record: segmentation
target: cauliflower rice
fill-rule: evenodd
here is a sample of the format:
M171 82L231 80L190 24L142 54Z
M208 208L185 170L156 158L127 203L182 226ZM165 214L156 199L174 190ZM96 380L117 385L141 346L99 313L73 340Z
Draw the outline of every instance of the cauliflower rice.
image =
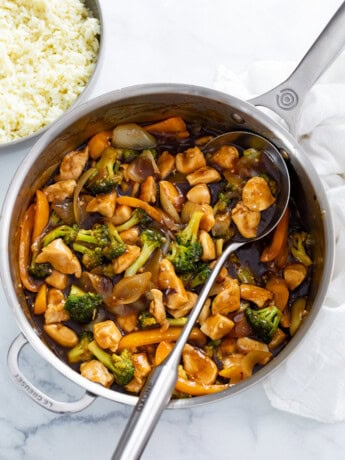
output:
M0 0L0 144L12 141L29 135L48 125L68 109L85 87L95 67L99 46L98 35L100 31L100 25L80 0Z

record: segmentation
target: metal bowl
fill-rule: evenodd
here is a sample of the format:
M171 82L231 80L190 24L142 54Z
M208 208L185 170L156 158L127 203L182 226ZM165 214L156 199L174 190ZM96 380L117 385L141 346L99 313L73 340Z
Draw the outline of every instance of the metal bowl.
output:
M81 0L92 13L93 17L99 20L100 24L99 46L97 58L95 67L85 87L76 99L67 110L68 111L72 109L80 103L85 101L96 80L100 70L103 53L103 22L101 8L98 0ZM5 143L0 143L0 151L9 150L23 146L24 144L28 144L45 131L64 115L63 114L51 123L27 136Z
M132 87L106 94L88 102L67 113L50 128L38 141L26 157L15 175L4 202L2 215L6 216L1 225L1 259L0 266L3 286L19 326L25 337L20 337L11 349L9 364L15 379L38 403L58 412L79 410L88 405L96 395L131 405L137 401L137 397L105 388L87 380L65 363L48 348L40 330L36 328L19 281L17 258L18 248L18 225L36 190L45 183L52 168L56 166L65 154L78 146L98 131L111 128L120 123L154 121L178 114L188 121L195 121L220 131L226 131L243 129L253 131L267 138L284 152L292 178L292 196L297 200L306 225L312 233L316 243L313 256L314 263L308 305L309 313L299 330L283 350L268 364L248 379L220 393L192 398L170 401L170 407L189 407L231 396L251 386L277 368L293 351L300 343L316 317L324 299L331 275L334 256L334 236L329 207L318 175L295 139L283 128L251 104L214 90L188 85L161 85L157 84ZM34 349L65 376L85 389L87 393L82 400L71 406L54 401L33 387L21 373L17 365L20 349L28 340Z

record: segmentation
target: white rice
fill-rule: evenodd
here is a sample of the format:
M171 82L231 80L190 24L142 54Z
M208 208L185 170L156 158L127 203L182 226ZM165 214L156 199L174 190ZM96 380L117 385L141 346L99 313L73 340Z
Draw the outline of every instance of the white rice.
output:
M93 17L80 0L0 0L0 144L30 135L50 123L67 110L85 87L94 69L99 45L97 36L100 32L99 21Z

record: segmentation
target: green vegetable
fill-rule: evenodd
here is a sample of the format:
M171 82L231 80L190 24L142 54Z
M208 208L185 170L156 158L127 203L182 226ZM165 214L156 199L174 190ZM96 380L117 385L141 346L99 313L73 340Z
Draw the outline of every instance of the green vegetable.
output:
M29 267L28 266L28 271L30 275L31 276L38 279L43 279L50 275L52 272L52 268L50 264L48 263L36 263L35 259L36 259L37 254L36 254L34 255L33 255L31 263Z
M257 310L253 309L249 307L245 309L245 314L248 321L252 327L255 333L263 342L268 343L270 342L279 325L281 314L280 310L274 306L270 306L265 308Z
M88 331L83 331L80 337L81 338L76 346L69 350L68 355L68 361L71 363L76 363L82 361L87 361L92 359L92 353L89 351L88 346L93 340L93 336L92 332Z
M308 266L312 265L312 261L308 255L307 255L305 246L308 240L308 234L305 232L297 232L290 235L289 237L291 245L290 249L292 254L295 259L303 264L308 267Z
M140 208L136 208L129 220L118 226L116 228L117 231L120 232L127 230L139 224L141 225L145 228L149 226L152 221L152 220L144 210Z
M150 327L154 326L158 326L159 324L155 318L149 311L145 310L140 313L138 317L138 324L141 329L149 328ZM187 317L182 317L178 318L167 318L167 322L168 321L170 326L175 327L183 327L186 323L188 319Z
M61 225L54 228L45 235L42 241L43 248L49 244L56 239L61 237L68 246L72 245L76 238L79 230L79 227L76 225L71 226L65 225Z
M120 163L116 161L119 154L119 150L109 147L105 149L95 167L96 167L97 173L90 178L86 185L87 190L96 195L102 193L109 193L113 191L117 185L122 182L122 173L119 171Z
M96 316L98 307L102 304L102 298L97 294L89 292L85 292L81 289L74 285L72 285L70 291L70 292L64 305L65 310L70 314L70 318L81 323L87 323L93 320Z
M135 275L138 271L146 262L152 254L155 249L162 245L163 239L161 233L155 230L151 229L147 229L142 232L140 236L141 241L142 245L141 251L138 257L134 263L128 267L125 272L125 276L131 276Z
M204 212L199 211L195 211L192 216L187 226L181 231L177 233L176 240L170 244L169 253L167 257L174 265L177 273L191 273L195 272L197 268L203 252L202 247L198 239L198 234L200 222Z
M108 222L107 224L109 241L107 245L103 248L103 254L108 260L112 260L121 255L126 251L126 246L112 223Z
M88 346L89 351L106 367L113 373L116 383L121 386L127 385L133 378L135 369L132 361L130 353L126 349L122 351L120 355L116 354L111 355L99 347L95 341L92 341Z

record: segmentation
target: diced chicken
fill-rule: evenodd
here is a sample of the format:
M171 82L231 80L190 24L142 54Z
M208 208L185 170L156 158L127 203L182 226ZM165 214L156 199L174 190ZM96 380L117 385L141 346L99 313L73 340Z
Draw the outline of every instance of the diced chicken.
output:
M138 393L141 389L145 383L145 379L151 371L151 366L148 360L146 353L137 353L132 355L132 360L135 370L133 379L125 386L126 390L132 393Z
M187 175L186 177L190 185L205 184L216 182L219 182L221 179L221 175L216 169L206 166L203 167Z
M58 238L50 243L45 247L43 248L41 253L37 256L36 261L38 263L42 263L47 262L51 264L53 268L60 272L64 274L74 274L78 279L81 275L82 269L79 261L77 257L71 250L64 242L62 238Z
M80 371L82 376L93 382L99 383L105 387L109 388L112 384L114 380L114 377L108 370L100 361L96 360L90 360L92 361L85 362L80 365Z
M212 305L212 313L215 314L219 313L225 315L228 313L238 310L240 307L240 289L238 281L229 277L225 279L223 285L223 289L214 299Z
M215 259L216 258L216 254L215 245L209 233L203 230L201 230L199 234L199 241L201 244L203 252L202 255L201 259L204 261L210 261Z
M182 355L183 365L184 369L189 377L198 382L206 385L214 383L217 377L218 369L214 361L209 357L200 349L192 346L187 343L184 347Z
M238 338L236 343L236 347L238 351L246 354L252 351L264 351L268 352L269 350L267 345L263 343L248 337L240 337L242 338Z
M60 272L56 270L53 270L51 274L47 277L45 278L45 282L51 286L58 289L62 290L66 288L68 283L68 279L67 275Z
M116 192L105 194L100 194L92 198L88 203L86 207L86 212L93 213L97 212L103 216L109 218L113 216L115 211L116 205Z
M129 245L134 245L138 240L140 232L139 227L135 226L127 230L122 231L119 235L124 242L125 243Z
M65 155L61 163L60 168L60 172L58 180L67 180L71 179L78 180L84 169L89 157L88 152L88 148L81 151L73 151Z
M113 261L113 266L114 272L115 274L119 274L126 270L138 257L140 253L140 249L138 246L134 245L126 245L126 252L121 255L115 259Z
M68 321L70 318L69 314L64 308L65 298L62 292L58 289L49 289L47 299L47 306L46 310L44 314L45 320L45 324L59 323L64 321Z
M69 179L67 180L62 180L48 186L43 190L49 202L63 201L68 198L72 197L76 186L76 181L73 179Z
M116 318L117 323L122 330L126 333L129 333L135 331L137 327L138 315L136 312L132 312L124 315L117 315Z
M267 183L266 180L259 176L255 176L248 180L243 188L242 193L242 199L243 203L246 207L252 211L262 211L266 209L272 205L275 201L275 200Z
M211 202L211 196L210 191L207 185L205 184L198 184L190 189L187 194L186 196L189 201L199 204L210 204Z
M260 222L261 216L260 211L252 211L248 208L241 202L238 202L236 206L233 208L231 213L232 219L236 225L237 228L241 235L246 238L252 238L256 237L257 233L257 229Z
M197 147L187 149L185 152L176 154L176 169L183 174L188 174L193 172L202 167L206 166L206 161L202 151Z
M288 303L289 297L289 291L288 286L286 282L283 278L277 277L271 277L267 282L265 288L273 293L273 297L274 305L282 311L284 310Z
M104 349L109 349L113 352L116 352L120 341L122 337L122 335L120 331L114 322L110 320L105 321L94 324L93 331L95 340L100 347Z
M217 313L217 314L209 316L205 321L200 328L202 332L213 340L217 340L222 338L230 332L234 326L234 322L230 319L223 315Z
M236 161L239 157L239 153L236 147L224 145L212 155L211 161L222 168L222 169L226 169L232 171L233 171L235 166Z
M211 206L207 204L198 204L191 201L187 201L183 206L181 214L181 219L183 223L187 223L190 221L192 214L196 211L200 211L205 213L200 222L200 229L204 230L208 232L212 229L215 223L215 219L213 210Z
M152 176L148 176L141 185L139 198L144 201L148 203L154 203L156 202L157 194L157 185L153 177Z
M119 225L127 221L131 216L132 212L132 208L126 205L117 205L114 214L111 218L111 222L115 225Z
M175 166L175 157L168 152L169 151L164 151L159 157L157 161L157 165L160 172L160 176L163 180L164 179L174 170Z
M163 302L163 294L161 290L157 289L151 289L150 294L152 295L153 299L150 304L149 309L150 312L156 320L162 327L163 329L167 329L169 326L169 324L166 318L166 311Z
M295 263L297 264L293 264L287 265L284 269L284 278L286 282L289 289L292 290L296 289L305 279L307 275L307 267L304 265L300 263Z
M259 308L263 307L266 303L273 298L273 293L268 290L258 286L250 284L240 284L240 295L242 299L250 301L256 304Z
M198 297L195 293L187 291L187 296L188 300L180 306L180 297L173 294L168 294L167 299L167 307L171 315L175 318L180 318L186 316L191 310L194 306L196 302Z
M68 327L60 323L56 323L52 324L44 324L43 328L46 334L58 344L62 346L67 348L71 348L77 345L78 341L78 336L75 331Z

